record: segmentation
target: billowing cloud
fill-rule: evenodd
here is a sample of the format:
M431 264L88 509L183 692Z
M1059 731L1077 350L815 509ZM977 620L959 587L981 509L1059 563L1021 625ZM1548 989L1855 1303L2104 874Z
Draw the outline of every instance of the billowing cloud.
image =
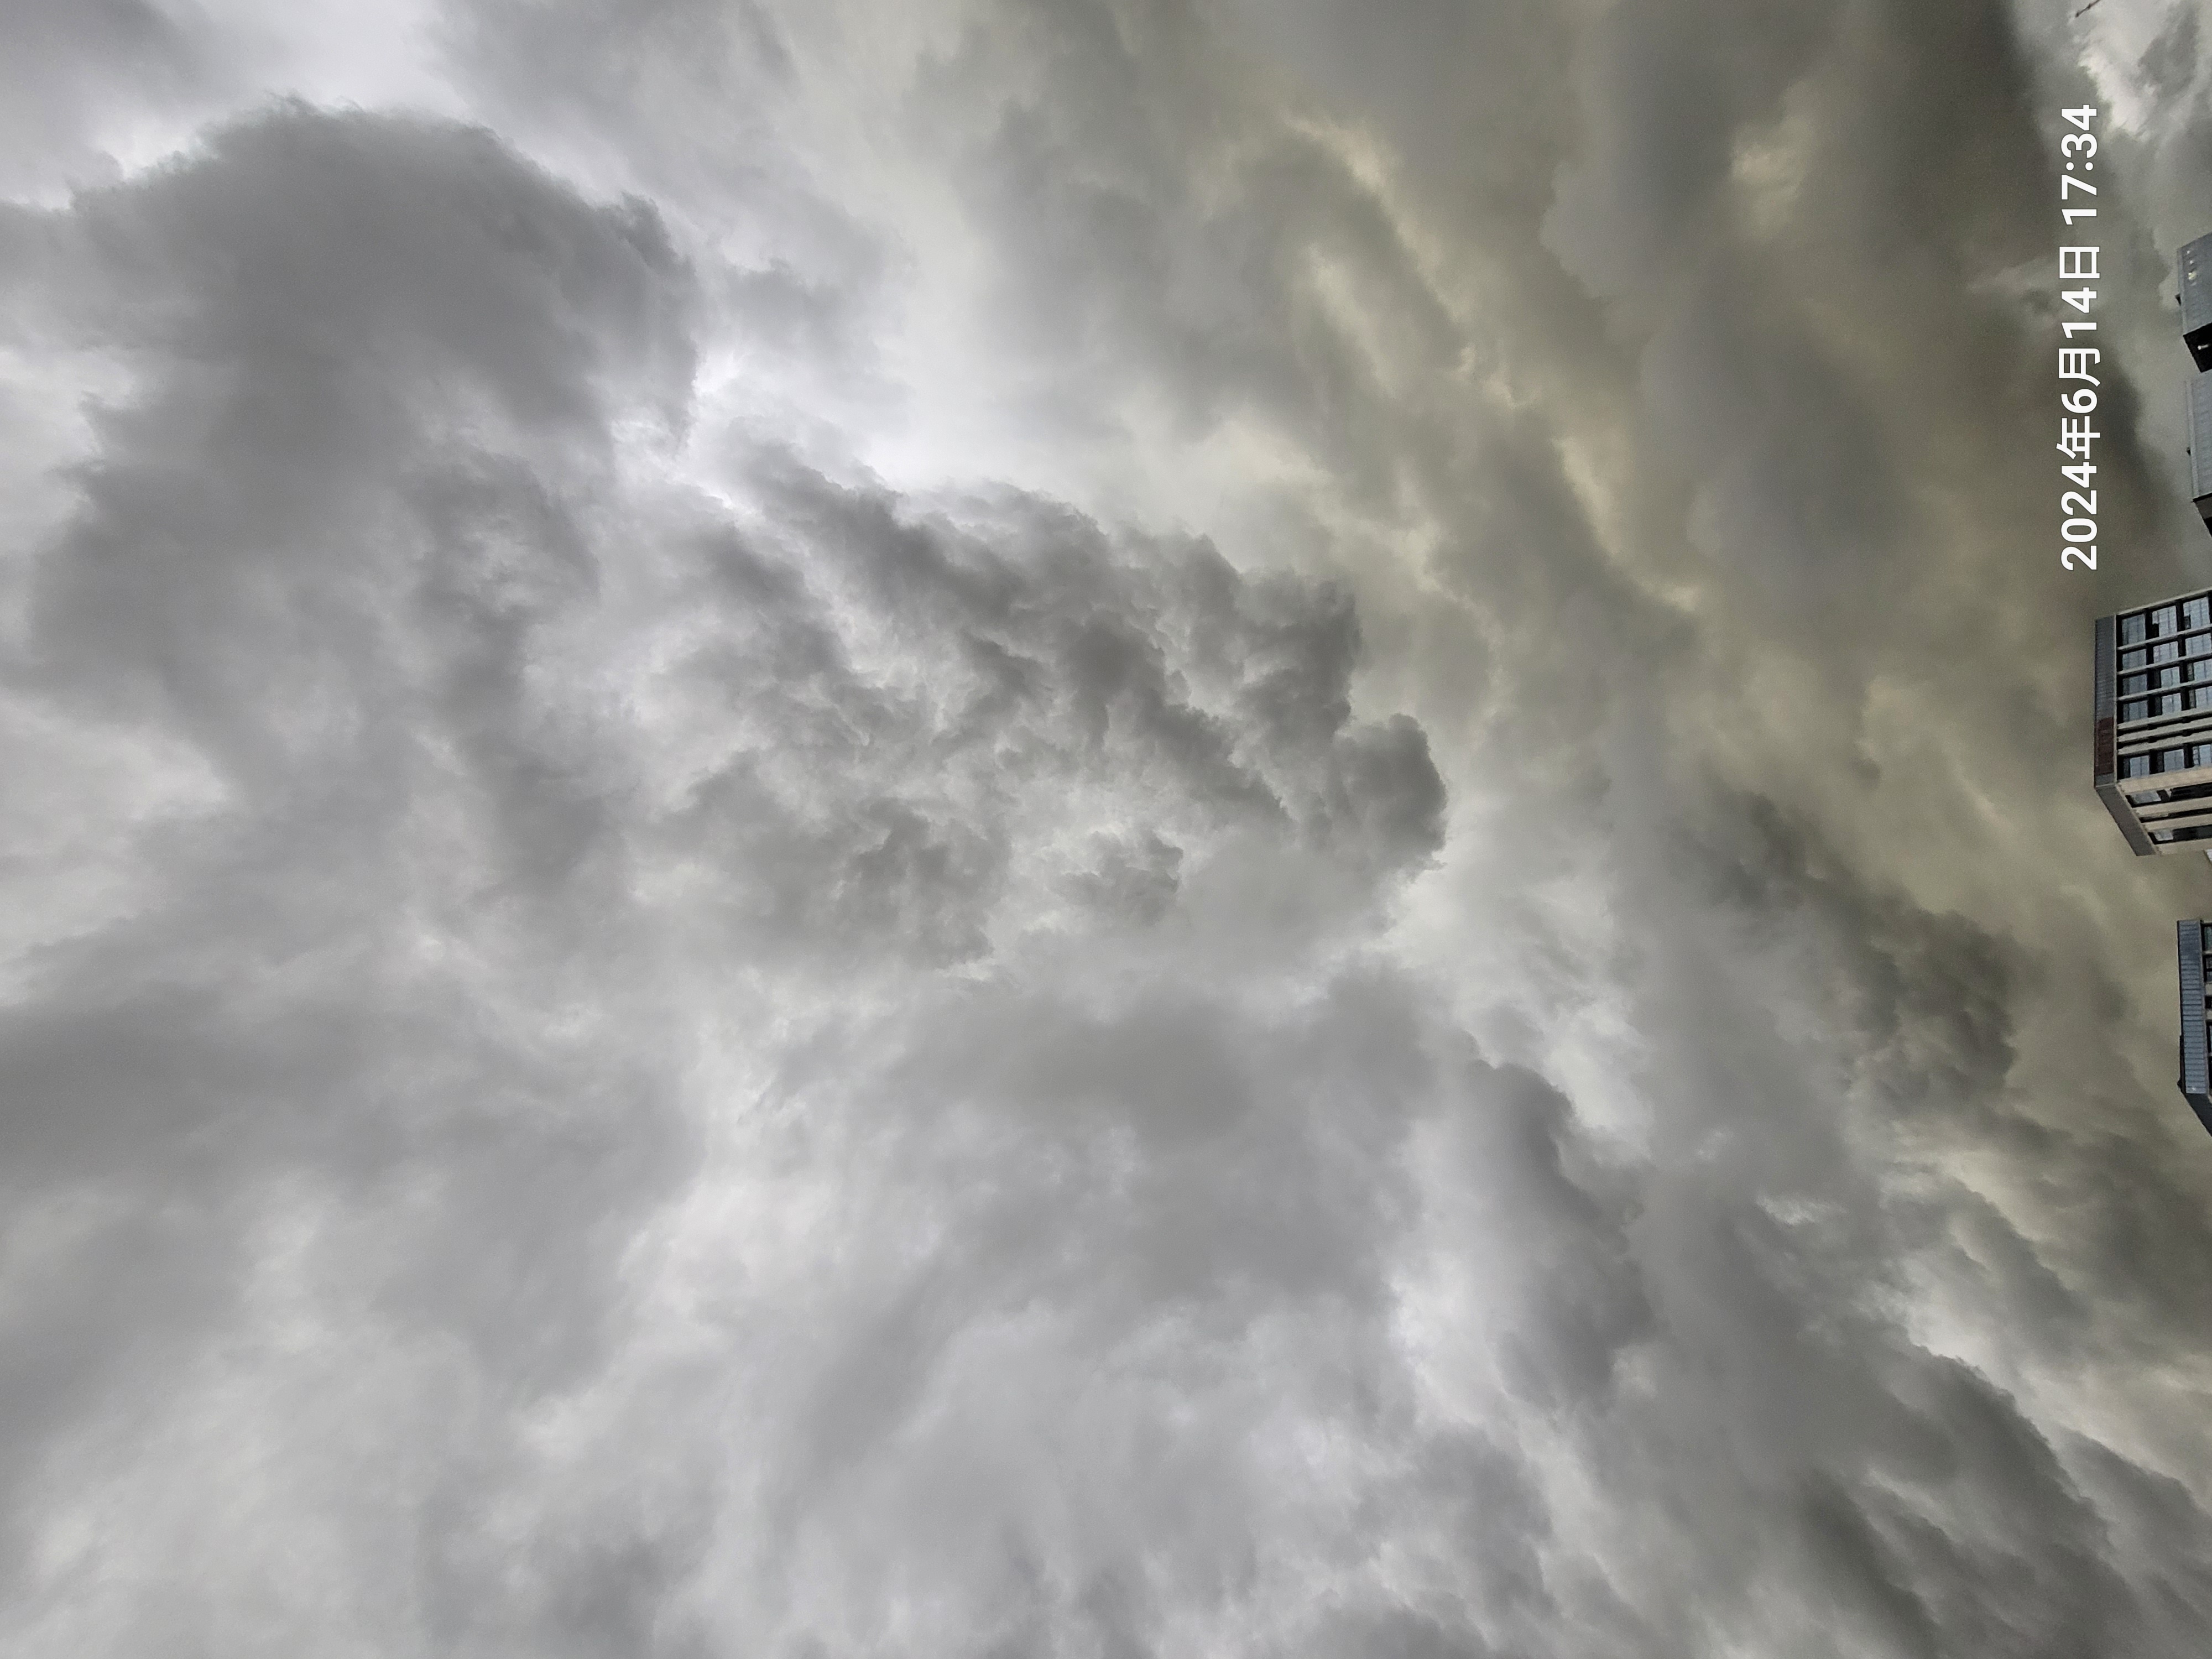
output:
M2133 869L2080 781L2085 619L2203 565L2166 448L2182 362L2157 286L2187 218L2203 47L2186 9L2083 50L2054 13L1981 5L1424 6L481 4L415 15L368 65L338 26L232 8L23 16L55 95L21 118L0 251L10 316L0 732L8 916L0 924L0 1624L10 1651L848 1656L2185 1654L2208 1613L2203 1139L2169 1091L2166 941L2189 873ZM2077 581L2045 557L2055 109L2108 100L2108 568ZM149 122L190 141L138 167Z

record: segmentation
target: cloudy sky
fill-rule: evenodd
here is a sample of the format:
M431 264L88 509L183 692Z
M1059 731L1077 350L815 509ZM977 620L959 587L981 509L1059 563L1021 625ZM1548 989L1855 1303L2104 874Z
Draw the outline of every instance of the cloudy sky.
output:
M2212 908L2203 861L2132 860L2087 787L2088 619L2212 577L2185 482L2171 257L2212 224L2212 17L2178 0L5 0L0 69L0 1651L23 1658L1209 1659L2196 1655L2212 1611L2212 1145L2175 1091L2172 921ZM2099 107L2101 568L2059 570L2055 376L2060 108Z

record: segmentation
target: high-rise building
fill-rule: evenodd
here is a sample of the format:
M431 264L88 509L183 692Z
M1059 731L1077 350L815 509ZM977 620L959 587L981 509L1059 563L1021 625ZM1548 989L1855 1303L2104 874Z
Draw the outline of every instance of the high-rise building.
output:
M2186 415L2192 496L2194 504L2209 529L2212 529L2212 374L2191 376L2186 390Z
M2212 589L2097 619L2094 636L2094 787L2137 855L2212 849Z
M2183 337L2200 372L2212 368L2212 234L2184 246L2178 257L2178 290L2181 307Z
M2177 923L2180 1030L2178 1085L2202 1122L2212 1131L2212 1032L2208 1032L2207 981L2207 923L2200 920L2183 920Z

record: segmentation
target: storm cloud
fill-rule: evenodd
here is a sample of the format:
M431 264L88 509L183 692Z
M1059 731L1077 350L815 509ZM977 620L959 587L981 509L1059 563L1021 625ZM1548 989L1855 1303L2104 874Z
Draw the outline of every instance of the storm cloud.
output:
M2204 40L2186 6L2112 21L1994 3L1621 7L957 0L906 8L605 0L400 9L387 29L239 3L11 9L0 467L0 1635L24 1655L1540 1656L2188 1654L2211 1610L2212 1150L2171 1088L2170 918L2201 908L2202 866L2135 869L2081 781L2087 618L2204 575L2171 414L2186 366L2161 298L2175 245L2208 228ZM2107 558L2094 579L2057 570L2050 508L2057 108L2105 108Z

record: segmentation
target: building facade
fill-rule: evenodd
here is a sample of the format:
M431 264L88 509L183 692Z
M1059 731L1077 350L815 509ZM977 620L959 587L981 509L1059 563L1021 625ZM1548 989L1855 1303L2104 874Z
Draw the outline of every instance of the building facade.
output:
M2212 375L2199 374L2191 376L2185 391L2185 415L2193 504L2209 528L2212 530Z
M2178 1085L2202 1123L2212 1131L2212 1031L2209 1031L2206 994L2208 924L2202 920L2184 920L2176 923L2180 1021Z
M2095 623L2094 763L2095 789L2132 849L2139 855L2212 850L2212 589L2099 618Z
M2181 308L2183 337L2199 372L2212 369L2212 235L2207 235L2181 247L2177 260L2177 292Z

